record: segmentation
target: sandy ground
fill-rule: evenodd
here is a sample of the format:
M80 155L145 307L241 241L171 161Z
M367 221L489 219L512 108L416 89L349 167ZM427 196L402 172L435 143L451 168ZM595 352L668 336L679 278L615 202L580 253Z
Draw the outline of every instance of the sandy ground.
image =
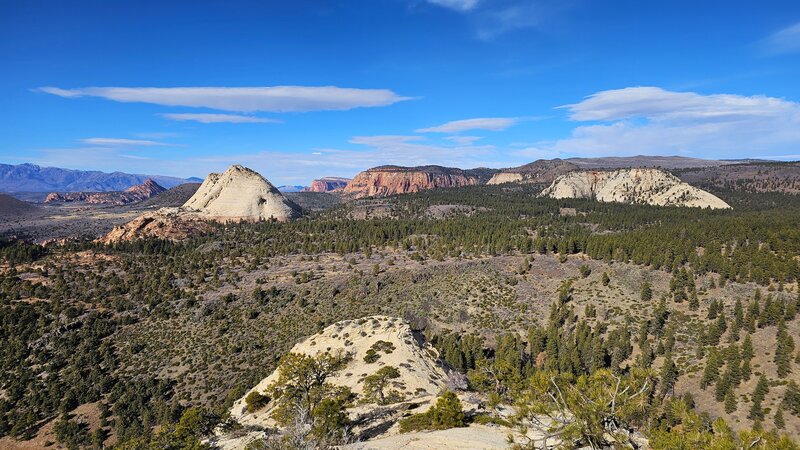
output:
M510 445L507 441L508 429L495 426L474 425L464 428L455 428L437 431L405 433L346 446L342 449L352 450L393 449L416 450L451 449L458 450L508 449Z

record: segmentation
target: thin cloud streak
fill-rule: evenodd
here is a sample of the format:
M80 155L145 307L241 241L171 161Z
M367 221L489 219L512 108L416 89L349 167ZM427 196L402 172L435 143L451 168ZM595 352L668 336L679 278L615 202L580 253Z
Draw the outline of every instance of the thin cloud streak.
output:
M768 55L776 55L800 52L800 22L777 31L764 39L758 45L764 53Z
M477 118L458 120L447 122L443 124L431 127L414 130L419 133L456 133L471 130L478 130L501 131L506 129L518 123L522 119L513 117L505 118Z
M64 89L56 87L41 87L37 91L66 98L97 97L119 102L129 103L133 102L155 104L166 106L194 107L239 112L299 112L333 110L346 110L362 107L380 107L411 99L399 95L388 89L370 89L344 88L332 86L274 86L267 87L93 87L70 89Z
M163 113L158 115L171 120L180 121L191 121L208 124L209 123L282 123L283 121L277 119L265 118L241 115L229 114L199 113Z
M91 138L82 139L81 142L85 144L103 146L142 146L146 147L157 146L178 146L177 144L173 144L149 140L126 139L120 138L106 138L97 137Z
M426 0L430 3L439 6L457 11L464 12L469 11L475 8L478 4L480 0Z

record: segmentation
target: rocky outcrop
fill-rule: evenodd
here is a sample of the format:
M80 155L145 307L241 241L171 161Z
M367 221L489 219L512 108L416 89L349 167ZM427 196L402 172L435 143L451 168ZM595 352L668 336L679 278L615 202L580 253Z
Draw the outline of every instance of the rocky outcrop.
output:
M322 178L313 180L310 187L309 187L304 191L311 192L334 192L342 190L352 180L347 178L331 177L324 177Z
M714 195L685 183L670 173L659 169L622 169L611 171L575 171L559 177L540 194L543 196L557 198L591 198L603 202L616 202L634 204L646 204L664 206L679 206L718 209L729 209L729 205Z
M567 161L559 159L551 160L538 160L522 166L505 169L493 176L486 184L493 185L517 182L522 183L552 183L557 177L579 168L576 165Z
M253 221L274 219L280 221L287 221L300 216L300 208L285 198L273 185L257 172L239 165L234 165L223 173L210 173L193 196L184 204L183 208L203 217L219 221L243 220L248 221Z
M162 208L154 212L145 213L123 226L114 228L102 241L107 243L148 237L175 240L210 231L213 227L209 222L251 221L270 220L286 221L299 217L301 213L299 207L287 199L268 181L255 171L235 164L223 173L211 173L194 193L180 208Z
M488 169L478 169L466 170L436 166L405 167L393 166L381 166L360 173L353 178L341 192L345 195L353 198L374 197L380 197L417 192L437 188L450 188L476 185L485 183L496 171Z
M144 214L121 226L114 227L107 235L99 240L104 243L109 243L149 238L155 238L167 240L179 240L188 237L208 233L214 228L210 222L205 221L198 217L190 215L182 214L179 208L163 208L155 212Z
M45 198L44 203L69 202L81 202L89 204L124 205L139 202L153 197L167 190L151 179L147 178L144 183L127 188L123 191L103 192L70 192L64 193L52 192Z
M346 413L353 421L352 433L362 439L368 439L382 433L396 434L397 430L396 422L413 408L415 412L421 412L428 408L448 385L449 374L440 361L438 351L424 340L423 336L412 331L409 324L403 319L384 316L374 316L353 320L347 320L336 323L294 345L290 353L315 357L327 354L344 362L322 380L327 385L349 389L355 396L355 401L348 406ZM271 388L281 375L279 368L260 382L234 403L229 415L247 430L253 430L249 436L238 433L227 435L220 431L213 443L219 448L243 448L246 443L256 437L265 437L261 430L280 427L272 416L277 404L272 398ZM365 394L365 379L386 367L393 367L397 372L386 389L387 398L382 402L373 395ZM253 409L248 409L247 397L254 393L266 395L266 402Z

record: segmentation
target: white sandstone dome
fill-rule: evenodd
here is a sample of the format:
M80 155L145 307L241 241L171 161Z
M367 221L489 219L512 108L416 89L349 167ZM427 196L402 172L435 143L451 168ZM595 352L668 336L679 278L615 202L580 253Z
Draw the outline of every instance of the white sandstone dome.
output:
M287 199L267 180L257 172L239 165L233 165L222 174L214 173L209 174L193 196L182 207L191 210L213 219L232 220L246 220L251 221L274 219L281 221L286 221L300 216L299 208Z
M558 177L551 185L542 192L540 196L555 198L592 198L602 202L616 202L634 204L646 204L662 206L678 206L717 209L730 209L727 203L710 193L685 183L670 173L662 169L623 169L611 171L574 171Z

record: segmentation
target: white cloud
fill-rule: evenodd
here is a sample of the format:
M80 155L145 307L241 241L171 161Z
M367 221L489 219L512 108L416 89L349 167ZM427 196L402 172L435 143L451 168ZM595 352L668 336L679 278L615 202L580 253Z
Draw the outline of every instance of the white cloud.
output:
M176 146L176 144L172 144L149 140L124 139L120 138L105 138L97 137L95 138L90 138L82 139L81 142L91 145L104 146Z
M416 132L423 133L428 133L432 132L441 133L456 133L469 130L479 130L502 131L518 123L520 118L476 118L452 121L436 126L416 130Z
M282 121L276 119L256 117L243 115L229 114L199 113L166 113L158 115L172 120L181 121L193 121L203 123L281 123Z
M790 26L777 31L761 41L760 46L765 53L773 55L800 52L800 21Z
M478 4L480 0L428 0L428 2L436 5L462 12L469 11L475 8Z
M783 99L763 96L746 96L727 94L704 95L691 92L675 92L653 87L635 87L599 92L576 104L563 106L569 111L571 120L601 122L576 127L569 138L537 144L526 149L531 152L544 152L552 154L589 156L594 155L676 154L723 158L751 157L765 152L782 152L800 147L800 104Z
M169 88L147 87L93 87L70 89L65 89L54 87L41 87L39 91L67 98L87 97L98 97L120 102L140 102L168 106L201 107L225 111L248 112L262 111L273 112L291 112L333 110L347 110L360 107L370 107L385 106L409 99L386 89L369 89L343 88L332 86L275 86L271 87L177 87Z

